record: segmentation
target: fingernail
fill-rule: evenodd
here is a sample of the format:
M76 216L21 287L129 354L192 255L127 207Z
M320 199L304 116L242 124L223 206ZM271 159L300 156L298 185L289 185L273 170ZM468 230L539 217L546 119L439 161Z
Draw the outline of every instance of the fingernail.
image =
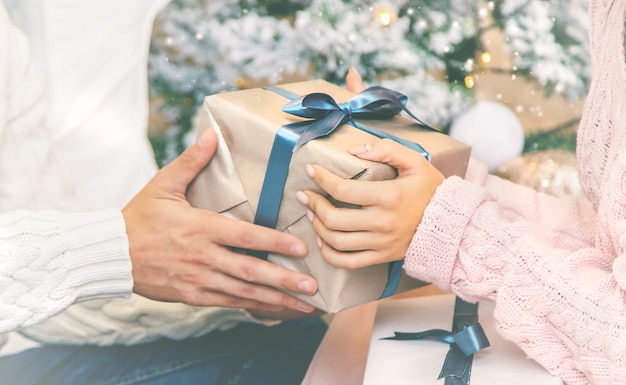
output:
M362 81L362 79L360 75L354 66L352 66L351 68L350 66L349 73L351 74L357 78Z
M314 308L313 306L303 302L298 302L296 306L297 306L297 309L303 312L309 313L315 310L315 306Z
M303 280L299 282L299 289L301 292L309 294L310 293L312 294L314 291L314 283L309 280Z
M362 145L354 146L349 149L348 152L354 155L357 155L367 153L371 151L372 145L370 144L364 144Z
M318 247L321 249L323 245L321 238L318 235L317 238L316 237Z
M307 205L309 200L307 195L305 193L301 191L297 191L296 194L296 198L300 204Z
M314 214L311 210L307 210L306 213L306 215L309 221L312 222L314 221Z
M310 178L314 178L315 176L315 170L311 164L307 164L305 168L307 174Z

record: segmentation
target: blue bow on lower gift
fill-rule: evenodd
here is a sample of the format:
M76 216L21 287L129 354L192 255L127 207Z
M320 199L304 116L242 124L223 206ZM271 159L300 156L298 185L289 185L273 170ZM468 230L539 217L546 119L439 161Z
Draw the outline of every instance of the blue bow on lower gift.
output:
M449 344L450 348L448 352L438 379L445 378L445 385L469 385L473 358L473 354L490 346L489 341L482 327L478 322L478 303L471 304L456 296L452 331L433 329L420 332L395 332L393 337L381 338L385 340L406 340L435 339Z
M309 119L284 125L277 131L270 154L254 223L272 228L276 227L279 210L293 152L299 147L315 139L329 135L342 124L349 124L376 137L390 139L418 152L431 161L430 155L421 145L395 136L387 132L373 129L355 121L355 118L372 119L390 119L404 111L419 124L425 128L435 130L418 118L406 108L408 98L401 93L379 86L370 87L344 103L337 103L330 95L323 93L312 93L301 97L281 87L272 86L264 88L292 100L281 109L286 113ZM402 260L391 263L388 281L381 298L387 297L395 292L402 272ZM268 252L250 251L250 254L267 260Z

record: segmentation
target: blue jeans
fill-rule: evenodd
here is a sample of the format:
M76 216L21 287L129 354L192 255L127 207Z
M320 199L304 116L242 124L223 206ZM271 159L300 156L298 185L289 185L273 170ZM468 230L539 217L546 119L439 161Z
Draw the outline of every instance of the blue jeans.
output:
M101 347L89 346L47 345L0 358L0 384L5 385L124 385L132 384L169 385L201 384L208 385L299 385L326 330L326 325L319 317L292 321L286 321L276 326L270 327L245 322L225 332L214 332L202 337L179 341L164 339L143 344L128 346L118 345Z

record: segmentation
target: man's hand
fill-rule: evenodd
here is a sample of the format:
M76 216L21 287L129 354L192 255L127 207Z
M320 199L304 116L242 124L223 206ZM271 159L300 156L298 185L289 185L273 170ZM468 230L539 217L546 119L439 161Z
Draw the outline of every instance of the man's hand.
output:
M130 201L122 211L126 223L133 269L134 291L148 298L164 301L174 301L194 305L242 308L264 312L274 312L291 309L309 313L315 311L314 307L286 294L276 288L312 295L317 291L317 283L312 277L291 271L266 261L234 252L231 248L262 250L300 258L308 253L306 244L292 235L249 223L228 218L213 212L192 207L186 200L185 193L188 185L209 162L216 149L216 133L208 129L198 144L194 144L176 159L159 171L147 185Z

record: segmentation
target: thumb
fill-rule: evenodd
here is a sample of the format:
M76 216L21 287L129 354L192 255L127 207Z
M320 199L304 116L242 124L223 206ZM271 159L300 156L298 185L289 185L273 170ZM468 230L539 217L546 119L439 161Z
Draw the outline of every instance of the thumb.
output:
M179 156L160 170L155 176L156 181L163 187L171 191L184 192L189 184L209 162L216 150L217 146L217 136L214 130L209 128L205 130L197 142L189 147Z
M364 159L388 164L393 167L398 171L399 176L414 174L430 162L421 154L406 147L390 139L383 139L373 143L355 146L349 149L349 153Z

